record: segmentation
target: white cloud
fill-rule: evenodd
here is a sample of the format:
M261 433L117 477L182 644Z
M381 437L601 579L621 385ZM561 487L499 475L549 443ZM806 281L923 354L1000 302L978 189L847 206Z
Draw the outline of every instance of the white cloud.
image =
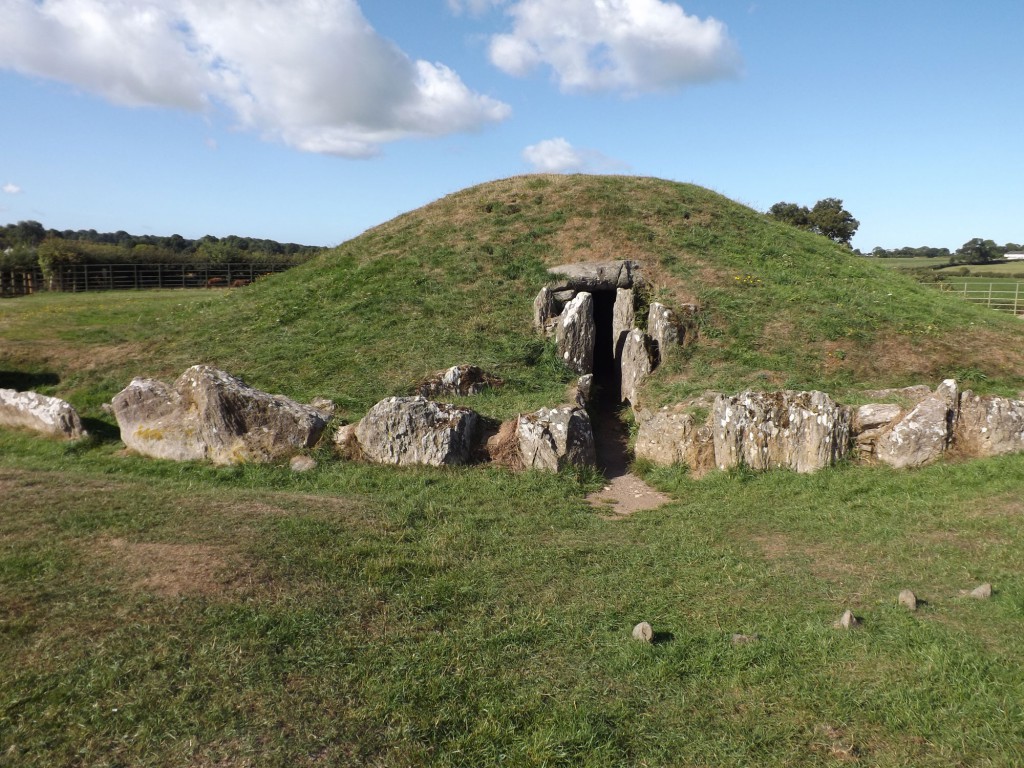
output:
M355 157L374 155L382 143L415 136L430 136L477 129L488 123L505 119L511 111L508 105L471 91L454 71L438 63L415 61L372 28L355 0L218 0L0 0L0 67L63 81L96 93L116 103L202 110L215 104L226 105L243 126L303 150Z
M523 159L532 166L535 171L545 173L598 172L625 170L625 165L593 150L583 150L575 148L565 138L560 137L541 141L524 149L522 153Z
M14 195L21 193L22 189L19 185L12 183L8 182L2 186L2 191L7 194Z
M664 0L516 0L507 11L513 19L512 33L496 35L491 38L490 57L493 64L511 75L523 76L542 64L551 67L562 90L612 90L630 93L661 90L738 75L740 64L739 53L724 24L712 18L704 20L686 14L678 4Z

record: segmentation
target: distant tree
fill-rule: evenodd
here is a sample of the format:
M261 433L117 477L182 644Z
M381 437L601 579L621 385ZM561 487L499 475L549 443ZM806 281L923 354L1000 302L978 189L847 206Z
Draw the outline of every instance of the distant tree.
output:
M773 205L768 211L768 215L775 219L779 220L802 229L810 229L810 210L805 206L800 206L794 203L780 202Z
M850 246L850 242L859 227L860 222L844 209L842 200L837 198L827 198L817 202L810 212L810 218L812 230L829 238L838 243Z
M36 250L39 265L50 290L58 290L55 268L61 265L80 262L80 253L75 243L57 237L48 237L40 243Z
M962 245L954 255L954 260L960 263L980 264L992 262L1002 258L1005 250L990 239L973 238Z
M36 221L29 220L27 221L19 221L15 226L11 238L16 244L28 246L37 246L46 238L46 231L42 224Z
M817 202L812 209L792 203L780 202L773 205L767 213L771 217L797 227L823 235L838 243L850 246L851 240L859 227L859 223L843 206L843 201L837 198L827 198Z

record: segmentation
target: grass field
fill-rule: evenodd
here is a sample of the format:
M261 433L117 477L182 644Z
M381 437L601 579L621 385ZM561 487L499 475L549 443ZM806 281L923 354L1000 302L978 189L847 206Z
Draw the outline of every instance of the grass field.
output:
M959 275L961 271L965 270L969 273L982 273L995 276L1002 275L1019 279L1024 279L1024 261L1001 262L992 264L976 264L972 265L962 264L947 266L948 261L940 258L916 257L898 257L883 259L870 259L873 263L891 268L908 270L923 269L934 269L938 274L949 275Z
M939 258L917 257L896 257L892 258L887 258L871 259L873 263L892 268L899 269L917 269L930 268L939 269L944 264L948 263L948 259Z
M1024 279L1024 262L1018 261L1000 263L957 266L944 268L938 271L944 274L949 273L956 274L965 267L973 274L982 273L986 276L991 275L1003 275L1017 279Z
M939 293L694 188L640 180L521 179L472 190L402 217L292 272L238 290L32 296L0 303L0 385L64 396L81 410L93 437L69 445L0 429L0 766L832 766L1015 766L1024 763L1024 541L1024 456L937 465L913 473L846 465L816 474L719 472L697 482L678 469L637 469L674 501L660 509L613 521L583 498L602 483L592 471L547 475L490 468L398 470L345 462L318 448L318 469L298 475L281 466L175 464L127 455L102 404L138 374L172 378L195 361L217 364L260 387L300 398L329 395L349 419L383 396L404 392L424 373L457 362L481 362L509 383L473 406L495 418L560 400L571 377L529 327L530 303L547 265L574 253L642 257L669 302L691 291L703 303L702 344L656 374L646 393L655 403L706 387L928 383L952 373L979 390L1016 393L1024 384L1019 322ZM923 603L913 615L895 604L900 588L914 589ZM655 627L654 645L631 641L631 628L644 619ZM993 599L979 602L960 595L984 581L995 585ZM831 626L848 607L864 621L848 633Z
M659 510L612 522L581 502L587 480L485 469L399 471L328 462L310 476L273 468L176 465L121 456L115 444L67 446L14 433L0 433L0 668L0 756L9 765L256 766L351 765L833 765L1018 765L1024 758L1024 656L1018 634L1024 611L1024 554L1020 534L1024 457L940 466L914 473L846 467L812 476L725 474L696 483L677 471L659 470L649 478L677 501ZM925 603L916 615L895 606L896 594L910 586ZM843 633L830 625L848 607L864 620L862 629ZM657 632L653 647L632 642L629 630L645 619ZM982 603L958 595L986 580L995 584L996 596ZM759 636L751 645L733 645L733 633Z

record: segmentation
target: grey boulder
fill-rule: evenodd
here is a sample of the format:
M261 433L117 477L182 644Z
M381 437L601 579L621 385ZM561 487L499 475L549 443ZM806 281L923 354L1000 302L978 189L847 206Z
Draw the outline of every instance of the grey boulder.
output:
M418 385L417 394L427 398L469 396L478 394L488 389L502 387L503 381L482 370L479 366L464 364L451 367L443 371L436 372Z
M879 437L874 446L874 458L897 469L923 466L939 458L947 449L953 436L958 409L958 389L955 381L947 379L932 393L926 396L908 413L887 431Z
M614 261L568 264L551 267L548 271L553 277L551 288L556 291L570 288L579 291L610 290L633 287L637 265L627 260L616 260Z
M480 417L471 409L432 401L420 396L410 397L392 397L378 402L354 428L346 430L345 440L356 440L361 456L372 462L402 466L413 465L426 465L435 466L468 464L473 460L479 439Z
M289 457L316 444L327 422L324 414L314 407L252 388L240 379L210 366L198 365L187 369L171 387L157 380L137 378L114 397L112 404L123 442L129 449L145 456L174 460L208 460L217 464L262 463Z
M566 405L553 408L543 408L531 414L520 416L517 425L517 436L522 467L556 472L568 466L593 466L596 462L593 432L589 416L585 410L573 405Z

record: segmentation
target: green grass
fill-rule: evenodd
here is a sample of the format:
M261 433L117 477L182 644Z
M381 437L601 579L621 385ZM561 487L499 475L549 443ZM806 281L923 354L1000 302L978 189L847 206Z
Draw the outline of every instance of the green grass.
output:
M606 521L580 501L585 486L573 478L485 469L399 471L340 463L324 465L310 476L257 466L225 469L124 458L109 450L75 451L56 443L0 433L0 492L13 501L0 521L0 704L0 755L11 765L641 765L829 765L846 752L869 765L1016 765L1024 758L1024 662L1017 632L1024 610L1024 552L1018 532L1024 457L934 467L914 474L846 467L813 476L722 474L697 483L678 471L657 470L650 479L678 501L626 520ZM895 607L896 593L909 586L927 603L913 616ZM847 606L865 620L862 630L844 634L830 625ZM653 623L658 643L639 646L628 635L641 619ZM996 597L981 603L957 595L983 581L995 583ZM754 645L731 645L736 632L760 636Z
M658 371L644 392L651 404L711 388L818 386L831 391L934 381L959 370L977 391L1017 392L1024 384L1019 322L962 302L694 186L617 177L528 177L475 187L398 218L303 266L239 290L32 296L0 303L0 384L60 395L80 408L94 437L70 445L0 430L0 765L220 766L409 765L833 765L842 760L882 766L1017 765L1024 761L1024 667L1019 639L1024 551L1019 533L1024 457L939 465L914 473L844 466L815 475L720 473L695 482L682 471L645 469L648 479L675 500L662 509L611 522L583 501L600 480L592 473L514 474L495 468L397 470L336 461L324 447L315 472L295 475L284 467L181 465L124 455L115 426L99 407L137 374L173 378L190 363L212 362L264 389L302 399L329 395L347 419L454 362L475 362L506 379L506 387L473 403L495 418L559 402L570 377L530 327L531 303L549 264L624 256L641 261L659 300L702 302L701 341ZM916 615L896 609L896 594L908 586L926 602ZM861 631L840 633L831 624L848 607L865 620ZM629 639L641 619L652 622L659 642L645 647ZM983 603L958 596L985 580L996 585L996 597ZM734 647L732 633L758 634L759 643Z
M916 269L931 268L938 269L948 262L948 259L944 259L940 257L933 258L917 256L915 257L899 257L879 259L873 259L873 262L890 268L901 269Z
M968 265L949 267L939 271L943 274L957 274L965 268L972 274L997 275L1005 276L1014 278L1018 280L1024 279L1024 262L1018 261L1001 263Z
M949 265L947 260L939 258L917 257L898 257L883 259L872 259L873 263L895 269L910 270L934 270L937 274L948 275L957 275L966 270L967 275L981 273L986 274L1011 276L1019 278L1024 277L1024 262L1019 261L1011 262L999 262L991 264L959 264Z

